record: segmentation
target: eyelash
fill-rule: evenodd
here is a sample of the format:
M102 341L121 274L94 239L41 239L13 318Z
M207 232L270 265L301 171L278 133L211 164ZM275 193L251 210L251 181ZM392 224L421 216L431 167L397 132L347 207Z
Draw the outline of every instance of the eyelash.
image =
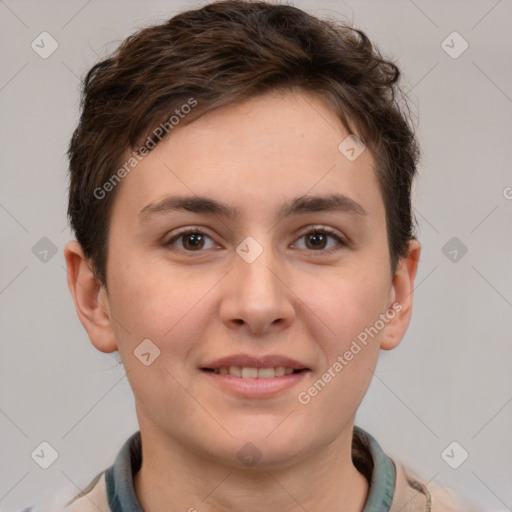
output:
M314 234L326 234L337 241L338 245L335 247L328 249L311 250L305 249L312 253L325 253L329 254L339 250L347 245L346 240L332 229L325 227L315 227L299 236L298 240L306 236ZM165 248L171 246L181 238L191 234L200 234L212 239L206 232L198 228L193 229L188 229L178 233L169 240L164 243ZM193 251L185 249L180 249L187 253L204 252L204 250Z

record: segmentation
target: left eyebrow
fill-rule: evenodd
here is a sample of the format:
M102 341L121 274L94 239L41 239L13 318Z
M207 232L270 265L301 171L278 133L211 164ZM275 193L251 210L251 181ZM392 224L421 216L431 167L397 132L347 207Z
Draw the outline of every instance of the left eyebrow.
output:
M205 196L183 196L171 195L159 201L150 203L139 212L139 218L143 221L156 214L161 214L179 211L188 211L196 213L205 213L235 219L241 215L241 209L226 204ZM350 213L362 216L368 215L361 205L354 200L342 194L332 194L324 196L299 196L280 206L277 217L286 217L294 215L325 211L334 211Z

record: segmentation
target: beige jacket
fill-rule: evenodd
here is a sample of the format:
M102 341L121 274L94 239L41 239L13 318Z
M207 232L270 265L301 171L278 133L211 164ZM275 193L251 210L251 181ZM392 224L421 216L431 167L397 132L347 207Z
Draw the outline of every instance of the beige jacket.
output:
M450 491L446 488L431 483L427 485L421 482L419 478L411 472L395 461L394 461L396 472L396 482L395 491L390 512L483 512L482 510L458 497L454 491Z

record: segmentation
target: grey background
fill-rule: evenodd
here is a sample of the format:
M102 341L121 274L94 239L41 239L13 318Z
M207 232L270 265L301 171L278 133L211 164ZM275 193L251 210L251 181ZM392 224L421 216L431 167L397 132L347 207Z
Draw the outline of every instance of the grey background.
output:
M402 460L431 480L452 485L486 505L486 510L512 510L512 446L511 325L512 309L511 234L512 214L511 136L512 88L511 54L512 4L510 0L449 1L294 1L294 5L321 16L346 17L368 33L386 55L399 59L418 119L423 158L413 197L423 249L415 293L415 308L412 324L398 349L384 353L371 387L358 414L358 424L374 435L388 453ZM162 20L183 9L203 5L199 2L171 1L6 1L0 2L0 39L1 179L0 208L2 259L0 271L0 510L14 510L50 495L64 486L84 487L98 472L109 466L127 437L138 429L131 391L116 354L106 355L95 350L78 320L67 288L63 246L71 237L66 218L66 148L77 118L79 77L134 29ZM43 441L49 442L60 454L54 465L44 471L32 460L31 453ZM43 60L30 46L42 31L48 31L60 46L51 56ZM451 469L440 454L455 440L470 454L458 469ZM455 30L470 44L467 50L454 60L440 44ZM442 248L454 236L469 249L465 255L450 245L445 252L457 250L458 261L450 261ZM59 252L41 253L48 243L46 236ZM460 39L448 44L460 49ZM450 454L456 459L461 453L459 448Z

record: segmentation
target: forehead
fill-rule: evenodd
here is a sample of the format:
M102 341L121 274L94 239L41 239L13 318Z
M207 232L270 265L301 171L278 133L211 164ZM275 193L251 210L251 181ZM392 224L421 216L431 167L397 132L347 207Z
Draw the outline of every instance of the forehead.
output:
M274 92L213 111L187 125L175 127L169 136L150 152L123 181L116 202L128 202L141 210L164 199L171 194L208 196L230 205L241 215L267 212L272 203L281 213L284 199L306 195L320 195L340 193L359 203L366 204L364 210L384 213L371 154L365 150L353 162L339 148L350 134L330 107L319 96L302 92Z

